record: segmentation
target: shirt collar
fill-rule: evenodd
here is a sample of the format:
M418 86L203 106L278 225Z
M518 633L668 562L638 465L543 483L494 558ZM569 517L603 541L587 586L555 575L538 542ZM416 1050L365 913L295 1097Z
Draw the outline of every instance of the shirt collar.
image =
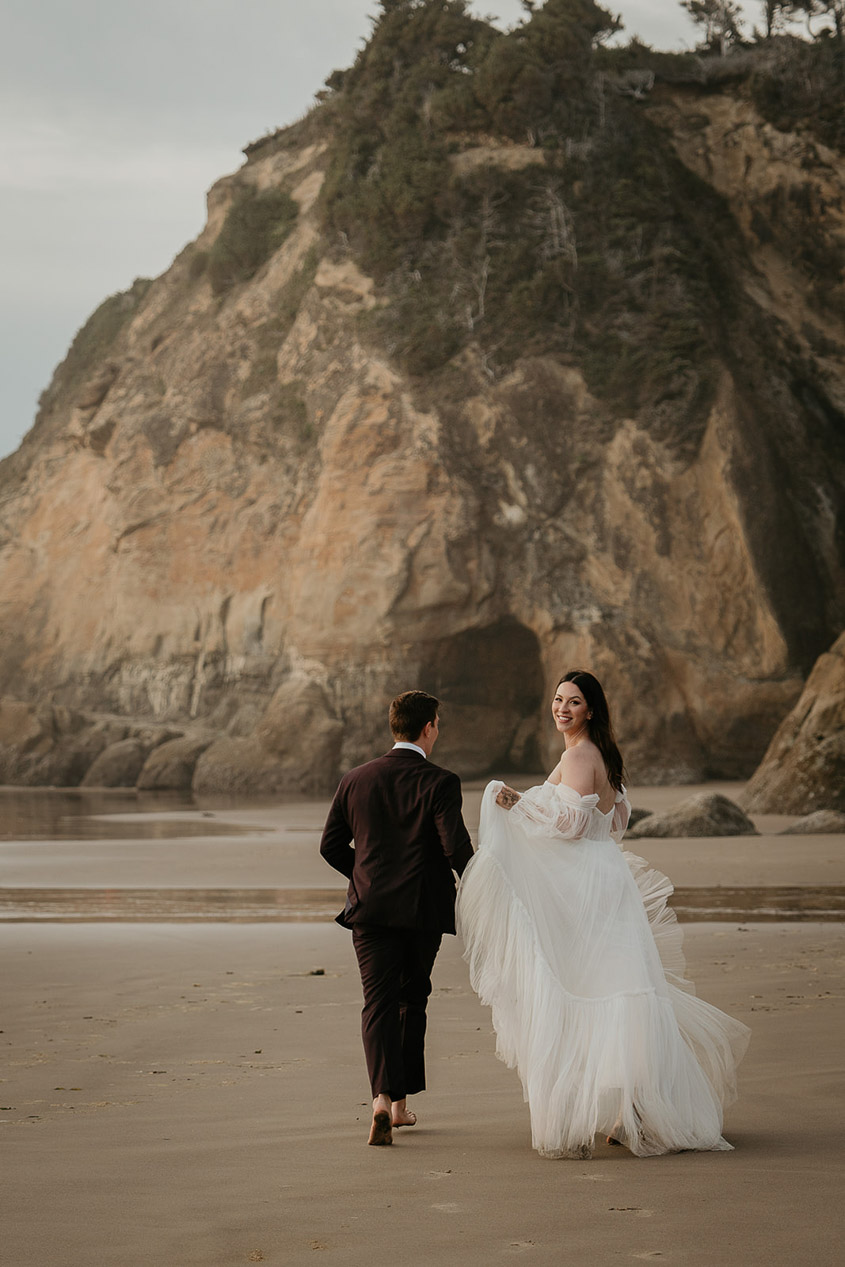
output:
M412 750L420 754L423 758L427 759L427 756L424 750L416 744L410 742L398 741L393 744L393 750L400 749Z

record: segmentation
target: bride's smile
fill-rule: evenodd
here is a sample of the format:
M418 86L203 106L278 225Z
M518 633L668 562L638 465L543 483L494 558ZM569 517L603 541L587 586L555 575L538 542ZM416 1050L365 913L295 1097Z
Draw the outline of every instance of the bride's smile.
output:
M556 693L552 705L553 718L557 729L566 737L575 738L586 726L589 713L588 706L584 697L577 688L573 688L571 683L563 683Z

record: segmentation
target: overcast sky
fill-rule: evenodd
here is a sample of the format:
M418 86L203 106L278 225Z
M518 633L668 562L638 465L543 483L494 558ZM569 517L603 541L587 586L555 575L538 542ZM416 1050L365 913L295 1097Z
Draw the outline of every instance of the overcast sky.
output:
M136 276L156 277L203 227L207 187L242 163L242 145L304 113L331 69L348 66L368 33L375 0L0 0L0 457L14 449L32 422L37 399L77 330L105 296L128 287ZM605 6L623 17L626 39L636 34L656 48L681 49L695 43L695 31L677 0L618 0ZM477 0L471 7L507 26L523 15L520 0ZM745 6L756 19L762 4Z

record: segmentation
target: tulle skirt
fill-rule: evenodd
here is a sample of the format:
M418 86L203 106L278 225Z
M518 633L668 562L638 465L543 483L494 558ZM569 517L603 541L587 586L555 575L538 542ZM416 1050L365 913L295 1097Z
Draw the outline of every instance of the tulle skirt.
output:
M499 1057L519 1073L530 1110L533 1146L545 1156L587 1158L597 1133L611 1135L640 1157L682 1150L724 1150L732 1147L722 1136L723 1108L736 1097L736 1068L748 1042L748 1028L694 995L694 987L686 980L681 931L667 901L673 889L668 879L609 839L568 840L535 830L494 804L499 782L489 785L483 800L479 850L463 875L458 896L458 928L463 939L473 988L491 1009Z

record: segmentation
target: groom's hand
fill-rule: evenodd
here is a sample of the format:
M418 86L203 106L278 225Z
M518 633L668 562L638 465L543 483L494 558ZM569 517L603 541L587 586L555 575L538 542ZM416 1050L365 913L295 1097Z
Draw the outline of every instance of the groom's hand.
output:
M497 805L506 810L511 810L521 798L519 793L515 790L504 784L496 798Z

